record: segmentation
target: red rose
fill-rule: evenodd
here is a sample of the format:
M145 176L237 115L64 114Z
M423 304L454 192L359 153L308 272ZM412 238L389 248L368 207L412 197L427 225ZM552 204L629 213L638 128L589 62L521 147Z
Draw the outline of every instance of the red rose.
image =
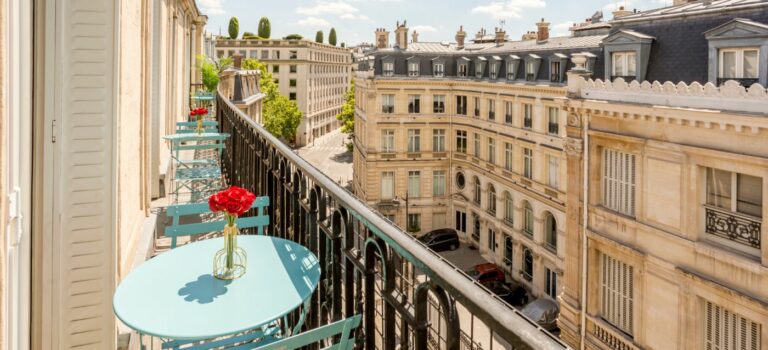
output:
M246 213L251 207L256 198L254 194L243 188L235 186L233 186L228 189L211 196L209 200L209 207L212 212L224 211L229 215L238 217Z

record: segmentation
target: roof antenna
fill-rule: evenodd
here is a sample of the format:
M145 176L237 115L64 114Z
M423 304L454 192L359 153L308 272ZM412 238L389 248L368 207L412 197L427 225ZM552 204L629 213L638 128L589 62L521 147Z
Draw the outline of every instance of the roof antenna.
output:
M506 23L506 20L500 20L499 22L500 30L503 30Z

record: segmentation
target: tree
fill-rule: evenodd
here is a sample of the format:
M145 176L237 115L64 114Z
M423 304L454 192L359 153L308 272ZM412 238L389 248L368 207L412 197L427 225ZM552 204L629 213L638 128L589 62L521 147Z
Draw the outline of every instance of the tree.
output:
M343 41L340 45L340 47L345 48L346 46L344 42Z
M298 34L289 34L282 39L287 40L300 40L304 37Z
M210 92L215 92L219 82L221 72L231 66L233 61L231 57L224 57L217 60L213 60L203 55L197 55L197 67L200 69L202 77L202 82L206 90Z
M315 41L318 43L323 43L324 39L324 36L322 30L318 31L317 30Z
M328 43L333 46L336 46L337 42L337 36L335 28L331 28L330 31L328 39Z
M264 39L269 39L271 34L271 25L269 19L266 17L262 17L259 22L258 31L258 36Z
M348 149L351 150L354 144L352 141L354 140L354 128L355 106L355 88L353 83L345 94L345 100L340 113L335 117L341 122L341 132L348 134L347 138L351 141L347 145Z
M272 75L268 70L265 64L255 59L249 58L243 60L242 67L245 69L257 69L261 71L260 84L260 91L266 95L263 101L264 128L277 137L286 140L294 140L296 136L297 130L303 116L296 102L289 99L279 93L279 88Z
M231 39L236 39L238 38L239 30L239 21L236 17L232 17L230 20L229 24L228 31L230 38Z

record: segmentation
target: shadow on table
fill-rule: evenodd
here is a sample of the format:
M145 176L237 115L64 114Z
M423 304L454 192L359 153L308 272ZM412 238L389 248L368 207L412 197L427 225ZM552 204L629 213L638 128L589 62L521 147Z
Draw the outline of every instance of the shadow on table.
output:
M314 281L319 279L319 269L316 268L319 263L315 256L305 249L296 250L293 246L284 241L276 238L273 242L275 249L282 262L283 267L289 275L297 293L304 296L311 294L314 286ZM298 271L289 269L292 266L299 266Z
M228 289L226 286L232 282L228 280L220 280L214 277L210 274L205 274L198 277L196 281L189 282L183 287L179 289L178 294L179 296L183 296L186 301L191 302L195 301L200 304L205 304L212 303L216 297L220 296L227 293Z

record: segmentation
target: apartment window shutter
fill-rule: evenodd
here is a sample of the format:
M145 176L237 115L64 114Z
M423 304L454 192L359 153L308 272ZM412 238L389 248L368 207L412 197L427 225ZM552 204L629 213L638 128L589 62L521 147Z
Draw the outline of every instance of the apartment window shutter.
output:
M636 169L636 155L626 153L611 149L603 149L603 205L607 208L633 217L635 213L635 191Z
M756 350L760 349L760 339L761 325L747 318L724 307L716 304L707 300L704 303L704 336L705 350Z
M601 305L602 317L612 325L630 335L632 335L633 327L633 267L614 258L605 254L601 254Z

